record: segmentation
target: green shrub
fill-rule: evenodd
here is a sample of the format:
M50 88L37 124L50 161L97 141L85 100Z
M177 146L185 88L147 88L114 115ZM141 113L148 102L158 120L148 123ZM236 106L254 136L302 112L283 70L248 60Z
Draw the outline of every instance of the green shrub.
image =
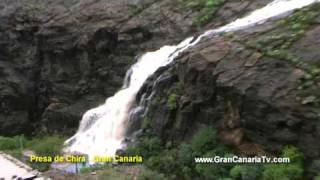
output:
M235 179L242 179L242 175L244 170L243 167L244 166L238 165L234 166L230 171L230 176Z
M26 148L34 151L37 155L44 156L52 156L52 157L60 154L63 147L63 144L65 139L57 136L46 136L48 137L37 138L27 141L26 146ZM34 168L40 171L47 171L50 167L50 163L31 163L30 165Z
M261 179L261 177L263 169L261 166L257 165L235 165L230 171L230 175L233 179L240 180L246 180Z
M214 15L217 11L227 0L183 0L183 1L187 6L192 8L200 12L200 13L195 22L195 25L201 26L204 25L213 19Z
M46 137L34 139L27 143L27 148L28 148L34 151L37 155L50 156L54 156L60 154L60 152L63 147L64 141L66 139L56 136L50 136Z
M177 98L178 98L177 94L173 93L171 94L170 94L168 98L167 105L168 109L172 111L176 109L177 107Z
M162 163L161 158L160 156L155 156L157 155L153 156L149 158L147 159L149 160L147 160L145 165L149 168L155 170L159 170L160 164Z
M224 178L229 176L229 173L230 169L234 166L231 164L197 164L196 167L196 172L200 174L200 176L204 179L219 179ZM216 151L209 151L202 157L212 157L216 156ZM225 157L232 156L232 155L225 154Z
M303 175L303 171L302 167L294 164L293 165L275 164L269 164L271 165L266 165L263 174L263 178L266 180L279 180L284 179L293 180L297 180L302 179Z
M192 149L190 145L186 144L184 144L184 143L180 145L178 151L178 160L181 165L186 166L192 166L194 159L193 153Z
M158 169L159 169L159 173L160 172L166 173L164 174L171 179L177 179L174 177L179 176L181 176L182 175L180 169L181 165L177 160L177 154L178 154L176 149L170 149L172 150L167 150L163 153L159 156L161 156L160 161L161 159Z
M184 179L188 180L200 178L203 179L225 179L229 177L229 171L235 165L229 164L195 164L194 157L200 156L207 157L211 157L215 155L226 156L231 156L228 149L218 142L217 131L211 127L206 127L199 130L192 138L189 144L183 143L177 146L169 141L166 146L162 145L160 139L155 137L146 137L138 139L136 146L128 147L126 152L142 155L145 159L145 166L155 172L163 173L167 179Z
M142 125L142 128L145 129L150 128L152 120L148 117L144 117Z
M142 137L137 140L137 144L130 146L129 145L126 149L126 154L133 155L140 155L144 157L144 158L148 158L152 156L156 156L161 152L163 148L162 147L161 141L159 138L155 137L150 138L146 137Z
M289 158L290 158L290 162L293 163L297 164L302 165L303 161L303 155L297 148L290 146L289 147L285 147L282 152L282 157Z
M141 172L139 174L137 178L139 180L167 180L167 179L164 174L158 173L154 171L152 171L148 169L143 168Z
M290 158L290 163L288 164L271 164L265 165L265 168L263 174L263 178L266 180L274 180L283 179L296 180L303 179L303 156L301 152L299 152L297 148L293 147L285 147L282 153L282 157L289 158Z
M212 150L217 146L218 142L217 135L217 131L211 127L207 127L198 131L192 138L191 143L191 147L193 151L197 153L201 153L201 154L210 150Z

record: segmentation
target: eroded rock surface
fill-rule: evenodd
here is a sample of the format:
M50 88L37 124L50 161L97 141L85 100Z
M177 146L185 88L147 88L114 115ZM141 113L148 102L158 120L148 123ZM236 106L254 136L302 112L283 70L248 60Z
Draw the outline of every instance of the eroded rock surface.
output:
M187 12L183 12L181 8L169 0L157 1L55 1L51 0L41 1L0 1L0 126L1 135L7 135L39 133L40 131L72 134L77 127L83 113L89 109L103 103L106 98L114 94L121 86L126 72L135 61L135 57L146 51L156 49L166 44L176 43L185 37L190 31L192 24L192 16L188 17Z
M103 103L106 98L112 95L120 88L126 71L143 52L156 50L165 45L176 44L191 34L197 34L207 29L215 27L230 21L270 2L272 0L266 0L255 2L250 0L235 2L231 1L224 4L216 14L215 18L205 27L195 27L194 23L199 13L187 7L180 1L162 0L158 1L152 0L49 0L2 0L0 6L0 127L1 135L29 134L43 132L54 132L72 134L85 111Z

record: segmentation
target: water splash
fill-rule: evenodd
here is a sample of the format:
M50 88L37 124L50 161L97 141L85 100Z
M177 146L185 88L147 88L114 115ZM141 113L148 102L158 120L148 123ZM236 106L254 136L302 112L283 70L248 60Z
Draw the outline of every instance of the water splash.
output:
M89 155L89 157L98 156L114 155L117 149L122 147L121 143L123 139L123 135L126 128L126 121L128 117L132 102L134 101L136 93L138 92L140 88L149 76L153 74L159 67L164 66L171 62L170 55L177 50L189 44L192 39L188 39L177 46L164 46L159 50L154 52L150 52L143 55L136 64L134 64L128 72L123 88L112 97L107 99L104 105L98 107L90 110L85 113L81 122L77 134L65 142L70 146L66 148L66 151L84 153Z
M137 93L147 78L153 74L159 68L167 65L171 62L182 52L200 42L202 38L216 35L220 33L235 31L250 27L264 22L269 19L289 12L296 9L304 7L320 0L275 0L275 1L243 18L237 20L225 26L212 30L208 31L196 38L191 37L176 46L165 46L157 51L144 54L131 68L128 72L123 88L112 97L108 98L104 105L92 109L85 113L81 122L78 132L65 143L66 145L65 151L72 152L77 152L86 154L91 158L95 156L111 156L115 154L117 150L123 147L122 143L127 124L127 120L134 100Z

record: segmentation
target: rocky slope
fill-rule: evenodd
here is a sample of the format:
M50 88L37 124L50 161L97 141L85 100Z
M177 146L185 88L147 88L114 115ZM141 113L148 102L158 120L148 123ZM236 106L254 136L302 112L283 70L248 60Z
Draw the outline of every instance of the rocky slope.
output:
M141 111L139 115L145 113L147 117L136 116L130 121L135 121L134 125L140 124L144 131L151 132L164 141L175 143L188 140L192 134L200 128L209 124L213 125L219 129L220 138L223 142L236 148L240 154L249 155L269 154L274 155L289 144L300 148L305 155L310 173L314 175L320 171L320 146L318 142L320 138L320 96L319 92L320 82L319 44L320 24L319 3L310 8L306 8L295 13L286 19L273 21L243 31L227 34L204 40L200 44L181 55L170 67L159 70L146 84L139 94L138 101L147 108Z
M104 102L105 98L112 95L116 90L120 88L126 71L141 53L157 49L166 44L175 44L190 34L194 34L205 29L199 29L193 25L199 13L185 6L184 2L164 0L159 1L149 0L128 1L124 0L92 0L88 1L80 0L30 0L6 0L0 2L0 99L1 103L0 110L0 129L1 135L29 134L43 132L56 132L70 134L74 132L83 113L87 110ZM215 18L206 28L217 26L264 5L271 0L266 0L255 2L249 1L231 1L222 5L221 10L217 11Z

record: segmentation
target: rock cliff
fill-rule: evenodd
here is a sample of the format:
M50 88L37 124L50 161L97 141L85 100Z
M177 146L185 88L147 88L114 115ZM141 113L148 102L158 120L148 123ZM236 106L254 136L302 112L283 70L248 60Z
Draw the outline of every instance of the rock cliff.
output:
M89 109L103 103L106 98L112 95L121 87L124 76L130 65L136 61L136 56L146 51L156 49L166 44L176 43L186 36L191 30L193 12L182 12L181 6L176 6L174 2L167 1L141 1L137 2L127 1L47 1L0 1L0 8L0 113L0 129L1 135L29 134L43 132L55 132L72 134L77 127L83 113Z
M213 125L219 129L220 139L225 143L234 147L243 155L257 155L267 153L273 154L280 151L286 146L293 145L300 148L305 154L311 172L315 173L319 172L320 152L320 146L317 142L320 138L320 96L319 92L320 82L320 66L319 61L320 53L315 49L319 49L320 18L317 5L303 9L284 19L271 21L261 25L234 33L229 33L204 40L195 47L180 55L171 66L160 70L148 81L139 93L138 100L146 107L143 112L146 116L137 120L142 125L148 123L150 127L143 129L155 134L165 142L175 142L188 141L193 133L198 129L209 124Z

